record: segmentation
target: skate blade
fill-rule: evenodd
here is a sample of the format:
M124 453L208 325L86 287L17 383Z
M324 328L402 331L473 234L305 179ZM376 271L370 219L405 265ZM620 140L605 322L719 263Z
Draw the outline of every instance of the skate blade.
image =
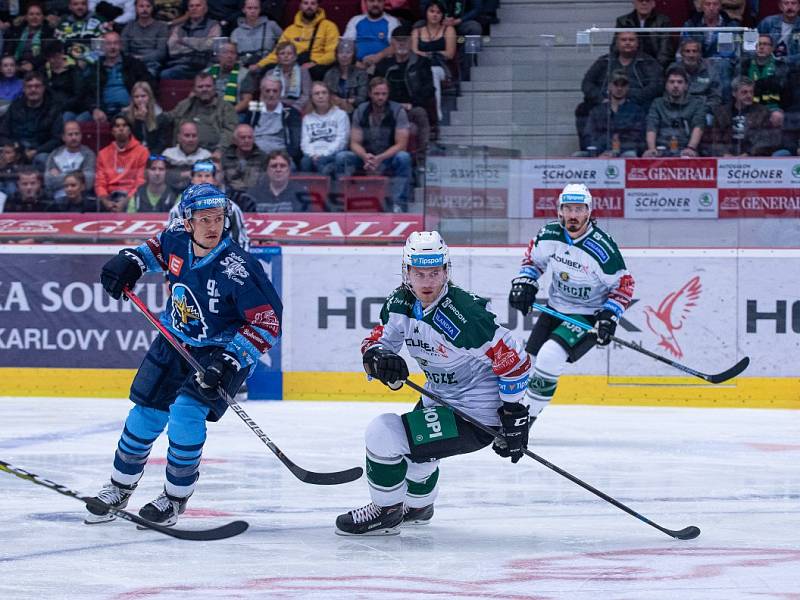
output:
M111 521L116 520L117 516L110 514L106 515L93 515L90 517L84 517L83 523L87 525L94 525L106 523Z
M430 524L431 520L432 519L427 519L423 520L415 520L403 521L401 525L401 527L406 526L422 526Z
M399 525L389 528L376 528L376 529L361 533L352 533L343 531L335 527L335 533L340 536L353 537L378 536L391 536L400 534L400 526Z

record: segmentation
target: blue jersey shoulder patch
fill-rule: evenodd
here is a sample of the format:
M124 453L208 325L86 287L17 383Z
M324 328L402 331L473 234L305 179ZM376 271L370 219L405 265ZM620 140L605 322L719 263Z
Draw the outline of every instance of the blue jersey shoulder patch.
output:
M592 239L588 238L584 240L582 245L588 250L589 250L599 259L601 263L606 263L609 259L609 254L603 249L601 245Z
M432 320L443 332L446 336L452 340L457 338L461 331L438 307L435 312Z

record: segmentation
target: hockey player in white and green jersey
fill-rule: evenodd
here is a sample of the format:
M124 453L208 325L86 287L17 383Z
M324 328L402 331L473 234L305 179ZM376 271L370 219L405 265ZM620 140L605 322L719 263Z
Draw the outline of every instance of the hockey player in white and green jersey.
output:
M532 423L550 401L555 393L558 380L567 363L574 363L595 345L606 346L615 332L617 321L632 301L634 281L614 240L597 226L591 216L592 195L584 184L568 184L558 197L558 221L546 224L528 245L519 274L512 282L508 303L525 315L530 311L540 287L539 281L549 266L552 275L548 291L548 307L594 326L595 334L547 314L540 314L526 345L526 350L534 362L526 393Z
M426 388L485 425L498 429L506 439L506 454L516 464L528 439L528 408L523 402L531 362L521 344L503 327L485 299L459 288L450 281L449 250L439 234L434 232L412 232L405 245L402 264L402 284L387 299L381 311L380 322L361 345L365 371L394 390L399 389L408 375L407 364L398 354L404 345L426 374ZM412 412L402 414L382 414L369 424L366 432L367 476L372 503L341 515L336 519L336 532L341 535L387 535L399 533L401 524L421 524L430 520L438 491L439 459L475 451L492 444L493 437L456 415L449 409L423 397Z

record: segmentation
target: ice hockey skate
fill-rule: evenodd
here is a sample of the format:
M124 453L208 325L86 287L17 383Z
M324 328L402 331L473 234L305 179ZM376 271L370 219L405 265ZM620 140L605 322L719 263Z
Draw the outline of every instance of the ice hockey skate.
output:
M172 526L176 524L179 515L184 513L189 498L178 498L168 495L165 490L160 495L151 502L143 506L139 511L139 516L149 521L165 526Z
M404 505L402 526L424 525L430 523L434 513L434 505L431 504L424 507L416 508Z
M127 506L129 499L135 488L135 484L132 488L126 488L118 485L111 481L98 492L98 494L93 498L108 505L115 508L123 509ZM84 520L84 524L97 524L111 521L116 519L116 515L108 510L100 507L96 507L88 504L86 507L89 513Z
M400 525L403 519L403 504L399 503L388 507L380 507L371 502L365 506L348 512L338 516L336 522L336 534L341 535L395 535L400 533Z

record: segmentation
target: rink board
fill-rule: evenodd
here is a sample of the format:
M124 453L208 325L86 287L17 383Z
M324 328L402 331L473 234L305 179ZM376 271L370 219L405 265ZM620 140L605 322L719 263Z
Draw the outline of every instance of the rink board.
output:
M711 386L627 348L593 350L577 364L569 366L559 385L555 402L687 406L752 406L800 408L800 367L795 360L800 342L800 303L795 286L800 277L800 250L670 249L625 249L626 262L636 280L635 303L627 310L617 335L698 370L710 373L725 370L747 354L752 362L744 376L723 385ZM0 272L0 395L126 397L131 377L153 332L129 304L107 299L97 281L98 266L120 247L1 246L3 268ZM275 375L267 393L260 382L250 386L253 396L302 400L414 400L410 392L389 393L377 382L367 382L360 365L359 343L377 321L382 301L400 281L400 249L396 247L348 247L292 246L282 248L269 271L284 298L284 336L265 366ZM527 338L534 320L530 315L523 319L506 305L509 282L518 269L522 248L495 247L487 248L452 248L455 282L491 300L499 319L521 338ZM164 304L163 289L158 276L150 275L139 291L154 311Z

